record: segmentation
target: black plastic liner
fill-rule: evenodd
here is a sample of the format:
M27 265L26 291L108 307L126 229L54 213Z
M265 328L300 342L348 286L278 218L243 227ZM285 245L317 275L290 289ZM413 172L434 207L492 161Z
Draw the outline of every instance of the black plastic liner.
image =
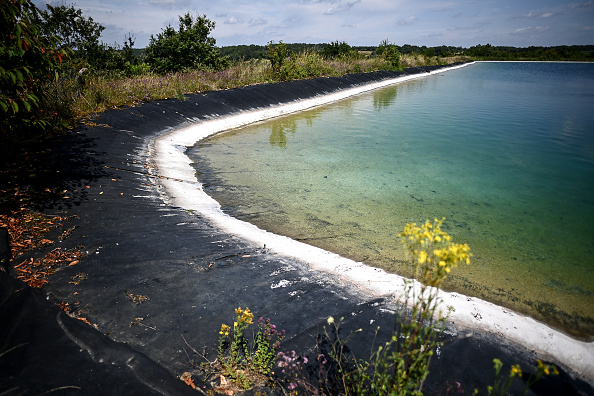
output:
M198 376L198 363L215 359L220 325L233 323L235 307L249 307L256 315L268 318L288 335L281 350L307 355L316 354L316 337L323 329L329 316L344 317L343 334L363 328L348 345L358 358L368 358L375 329L380 326L376 345L388 339L394 320L384 299L369 300L327 274L312 271L295 260L269 253L266 249L215 229L201 215L165 205L159 195L161 188L146 149L150 140L187 123L308 98L401 75L404 72L380 72L243 87L236 89L186 95L184 100L160 100L108 111L94 119L96 125L59 138L48 149L55 153L55 161L47 163L41 182L65 187L68 196L37 202L38 209L50 215L75 216L64 225L71 233L59 246L67 250L81 245L87 255L76 265L59 268L41 293L0 271L0 395L38 394L109 395L183 394L195 391L175 377L190 371L201 389L207 389ZM519 363L526 369L534 364L536 354L490 334L465 333L450 326L444 336L445 345L433 360L424 389L426 394L443 394L457 382L467 394L477 387L483 394L494 377L492 358L498 357L507 365ZM540 381L530 392L541 395L592 394L593 388L561 368L561 375ZM52 303L68 303L75 316L86 318L93 327L67 315ZM406 69L405 73L424 73L439 67ZM265 393L283 393L268 389Z

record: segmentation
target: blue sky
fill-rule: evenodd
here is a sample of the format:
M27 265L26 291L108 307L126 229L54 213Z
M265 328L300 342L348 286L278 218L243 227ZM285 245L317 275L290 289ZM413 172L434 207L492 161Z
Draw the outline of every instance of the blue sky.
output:
M557 0L454 0L450 1L426 0L156 0L77 0L72 3L85 14L106 27L101 39L106 43L123 43L125 35L130 33L134 36L137 48L146 47L151 34L156 34L169 24L178 29L178 16L190 11L193 15L204 14L217 25L211 35L217 40L217 46L248 44L263 45L270 41L292 43L321 43L344 40L351 45L376 45L385 39L399 45L407 44L432 46L447 45L467 47L479 44L506 45L519 47L594 44L594 0L561 1ZM38 7L45 8L46 1L33 0ZM49 1L53 5L65 3L61 1Z

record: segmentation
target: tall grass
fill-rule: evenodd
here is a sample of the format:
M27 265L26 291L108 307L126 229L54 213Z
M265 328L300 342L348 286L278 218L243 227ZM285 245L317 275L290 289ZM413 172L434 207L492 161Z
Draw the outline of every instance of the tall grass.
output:
M78 91L79 95L72 105L74 114L80 118L117 106L137 104L141 102L175 97L180 98L185 94L233 88L255 84L268 83L278 80L278 76L273 75L269 60L241 61L222 71L196 71L182 72L160 76L151 73L130 77L121 77L102 75L93 75L87 76L83 87ZM291 55L284 63L283 80L301 79L325 76L341 76L346 74L391 69L391 65L379 57L360 56L336 59L326 59L313 50ZM449 63L465 59L461 57L451 58L427 58L421 55L414 56L404 55L402 59L402 66L407 67Z

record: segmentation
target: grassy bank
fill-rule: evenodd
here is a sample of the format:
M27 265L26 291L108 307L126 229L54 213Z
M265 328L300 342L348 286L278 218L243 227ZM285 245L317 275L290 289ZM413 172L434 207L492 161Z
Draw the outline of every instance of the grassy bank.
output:
M129 77L109 75L105 73L86 76L82 89L72 92L72 109L77 119L88 117L93 114L102 112L109 108L125 105L132 105L152 100L178 97L182 100L184 94L234 88L255 84L271 83L280 80L273 72L270 61L262 59L255 59L247 61L240 61L221 71L193 71L174 73L161 76L151 73ZM332 76L340 76L351 73L370 72L381 70L393 70L394 66L382 58L364 56L339 59L327 59L314 52L306 51L287 58L285 64L287 80ZM428 57L418 54L402 55L400 68L442 64L468 60L468 58L462 56L450 57ZM65 89L69 85L65 82Z

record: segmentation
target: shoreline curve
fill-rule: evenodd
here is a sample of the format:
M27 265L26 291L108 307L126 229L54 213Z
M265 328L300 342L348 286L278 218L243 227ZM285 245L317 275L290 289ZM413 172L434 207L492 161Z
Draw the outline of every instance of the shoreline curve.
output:
M214 113L209 120L190 120L187 124L169 131L152 141L149 148L149 155L153 160L160 176L160 180L166 192L165 198L170 204L198 212L220 230L240 237L258 246L265 246L268 251L299 260L314 270L332 274L359 292L372 297L397 297L403 293L404 278L340 256L334 253L296 241L284 236L273 234L223 213L218 203L204 192L195 177L195 172L190 160L185 154L186 148L211 135L257 122L323 105L386 86L437 73L464 67L473 63L467 63L423 73L403 76L357 86L308 99L276 104L266 107L257 107L238 113L220 117ZM594 382L594 342L580 341L531 318L477 298L441 291L444 304L455 308L448 319L458 327L495 334L539 353L571 369L590 382Z

